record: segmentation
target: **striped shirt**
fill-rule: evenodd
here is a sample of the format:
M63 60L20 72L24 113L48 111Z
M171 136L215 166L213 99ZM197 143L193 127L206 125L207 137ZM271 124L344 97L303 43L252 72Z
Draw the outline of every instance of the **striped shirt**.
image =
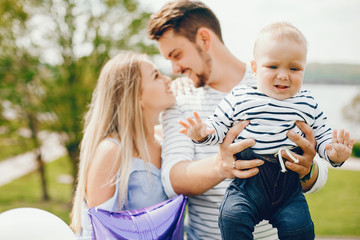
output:
M326 126L326 117L320 109L308 90L301 90L292 97L284 100L279 100L269 97L256 89L246 85L242 85L236 87L220 102L213 115L209 117L206 121L208 125L216 130L214 134L209 135L204 144L214 145L222 142L227 132L233 125L242 120L249 120L249 125L237 136L236 141L242 140L248 138L252 138L256 140L256 144L251 147L257 154L276 154L279 148L285 146L290 148L297 146L286 135L289 130L292 130L299 134L302 134L301 130L296 126L295 121L303 121L312 127L316 142L316 150L321 157L328 160L325 149L325 145L331 143L332 137L332 130Z
M170 179L170 170L176 163L189 160L193 161L215 156L218 151L218 146L213 146L194 144L191 139L184 135L178 132L182 127L178 124L178 120L183 119L187 116L191 116L193 111L197 111L202 119L204 119L213 114L215 109L219 103L228 93L220 92L207 86L195 89L192 93L188 93L177 97L177 103L171 108L165 111L162 115L161 120L163 132L162 159L162 181L164 189L169 198L177 195L173 190ZM187 219L189 217L189 226L196 237L192 239L221 239L220 232L218 225L219 208L226 190L232 179L226 179L208 191L196 196L189 196ZM254 237L257 239L277 239L277 232L267 221L263 221L255 227ZM327 167L323 160L316 159L319 167L319 176L314 186L309 192L314 192L323 187L326 182L327 176ZM252 76L250 64L247 64L244 78L241 80L241 84L256 84Z

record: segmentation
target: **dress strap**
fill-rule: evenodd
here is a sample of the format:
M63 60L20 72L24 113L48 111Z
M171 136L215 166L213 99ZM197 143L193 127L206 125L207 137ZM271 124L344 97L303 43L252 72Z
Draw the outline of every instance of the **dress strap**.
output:
M113 138L107 137L109 138L105 138L104 140L108 140L113 142L117 144L120 149L121 147L121 145L119 141Z

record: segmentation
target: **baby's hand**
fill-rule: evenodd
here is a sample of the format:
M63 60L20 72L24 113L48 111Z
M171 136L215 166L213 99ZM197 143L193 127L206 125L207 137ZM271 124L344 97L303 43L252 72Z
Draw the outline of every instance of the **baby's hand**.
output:
M181 120L179 120L179 124L185 127L178 132L185 134L186 135L193 140L199 142L203 142L209 134L215 133L215 129L209 129L208 125L202 121L200 117L197 112L192 113L194 114L195 120L190 117L185 118L189 122L185 122Z
M350 136L349 132L342 129L342 130L339 131L339 134L337 134L337 130L333 130L332 143L327 145L326 146L326 152L330 160L337 163L341 163L346 161L350 156L352 151L354 140L355 139L350 138Z

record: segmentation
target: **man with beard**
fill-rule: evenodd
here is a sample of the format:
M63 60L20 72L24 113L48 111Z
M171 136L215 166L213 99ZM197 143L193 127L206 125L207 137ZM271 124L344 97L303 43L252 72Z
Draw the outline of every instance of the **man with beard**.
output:
M222 38L220 25L215 15L206 5L199 1L180 0L169 2L151 16L148 28L150 38L158 41L160 51L164 58L171 61L174 74L186 74L193 82L196 87L193 92L178 96L177 103L163 114L162 121L164 141L162 151L162 180L165 191L169 197L179 194L189 195L188 215L190 223L186 230L189 239L221 239L218 224L219 208L226 189L229 185L232 178L248 178L258 174L258 167L264 163L259 159L234 161L234 154L255 144L254 139L249 139L235 143L231 143L239 132L247 126L248 122L244 121L236 125L228 132L226 137L220 146L208 146L196 145L184 135L179 133L181 125L177 124L179 120L191 115L196 110L203 119L212 114L218 104L230 91L234 87L239 84L256 85L252 75L250 64L241 62L224 45ZM291 154L299 160L298 165L288 160L285 164L287 168L298 173L302 181L303 192L313 192L323 187L327 178L327 168L323 160L317 158L313 161L315 154L315 141L311 128L300 121L297 126L305 133L306 139L289 130L288 137L303 150L304 155ZM268 222L264 221L255 226L254 238L277 239L277 233ZM287 154L283 152L282 157L289 158Z

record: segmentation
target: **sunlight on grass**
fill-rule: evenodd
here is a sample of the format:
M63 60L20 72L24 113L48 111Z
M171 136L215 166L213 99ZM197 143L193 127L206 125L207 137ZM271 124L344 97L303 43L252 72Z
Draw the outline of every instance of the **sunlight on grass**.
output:
M67 223L71 222L70 221L69 213L71 208L72 190L72 184L66 184L57 182L59 176L71 173L71 166L67 157L63 157L55 161L47 164L46 165L46 173L48 181L48 189L50 197L50 201L42 201L41 198L42 197L40 183L40 178L37 172L31 173L4 186L0 187L0 212L15 208L24 207L30 207L39 208L51 212L59 217Z
M346 236L360 236L360 208L358 204L360 203L360 171L353 171L333 169L329 169L329 175L328 180L324 188L318 192L307 196L307 198L311 213L315 226L316 235Z
M307 196L307 198L314 223L317 236L360 236L360 208L358 204L360 201L360 171L354 171L329 169L329 177L326 186L318 192ZM41 197L40 180L37 172L29 174L4 186L0 187L0 212L10 209L21 207L33 207L46 210L56 215L69 224L70 220L69 214L71 209L72 191L72 184L58 183L59 176L71 173L71 166L67 157L64 157L46 165L46 170L48 178L50 201L41 201Z

